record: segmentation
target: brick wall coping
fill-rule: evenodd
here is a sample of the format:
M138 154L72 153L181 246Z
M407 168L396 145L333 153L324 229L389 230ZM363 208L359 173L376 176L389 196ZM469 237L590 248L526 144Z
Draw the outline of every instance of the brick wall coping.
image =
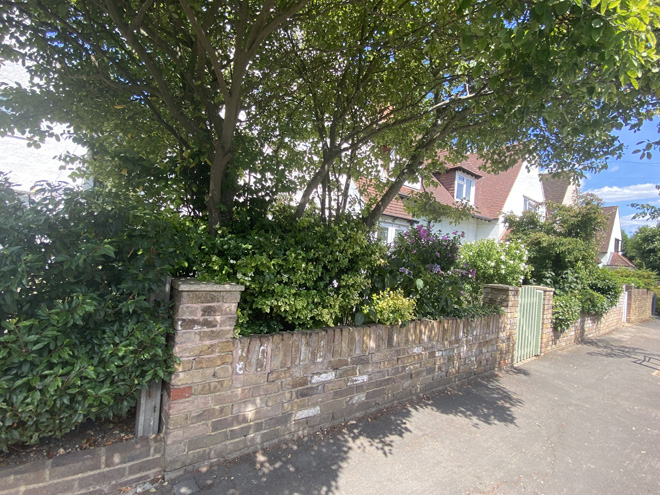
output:
M181 292L211 292L209 291L218 292L242 292L245 288L244 286L236 284L220 284L212 282L201 282L193 278L177 278L172 281L173 288Z

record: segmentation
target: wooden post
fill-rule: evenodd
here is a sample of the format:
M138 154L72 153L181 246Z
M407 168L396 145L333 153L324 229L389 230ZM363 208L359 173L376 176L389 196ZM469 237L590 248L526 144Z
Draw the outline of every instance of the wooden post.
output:
M155 380L150 383L148 388L141 391L137 406L135 434L136 438L152 436L158 433L160 413L162 380Z
M162 380L155 380L149 383L148 388L141 390L137 404L135 434L136 438L152 436L158 433L160 417L162 384ZM172 281L171 277L167 276L164 285L163 290L155 294L150 297L150 302L159 301L168 302L170 298L170 290Z

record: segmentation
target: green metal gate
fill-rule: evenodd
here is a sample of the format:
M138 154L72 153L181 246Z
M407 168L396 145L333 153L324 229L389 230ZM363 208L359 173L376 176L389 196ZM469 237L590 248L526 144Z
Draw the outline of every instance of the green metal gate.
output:
M531 286L522 286L520 293L516 343L514 358L514 364L540 354L542 326L543 291Z

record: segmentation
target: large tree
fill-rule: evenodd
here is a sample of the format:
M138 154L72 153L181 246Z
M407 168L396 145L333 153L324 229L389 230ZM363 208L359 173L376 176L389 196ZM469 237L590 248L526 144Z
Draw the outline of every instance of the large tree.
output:
M497 169L506 168L516 156L531 156L554 171L598 170L606 157L618 151L619 143L609 133L615 126L635 125L657 107L657 53L655 35L660 17L659 7L638 1L529 0L400 2L381 0L349 2L323 1L107 0L72 1L54 0L0 0L1 58L26 61L37 89L12 88L2 91L8 113L0 118L1 129L37 135L49 132L41 120L72 123L74 133L92 149L97 175L139 176L156 191L173 186L186 195L189 210L207 209L210 227L230 222L236 198L302 190L299 215L317 190L325 204L344 209L347 179L376 178L384 153L396 158L365 221L372 226L406 181L442 167L437 161L437 149L449 150L445 160L458 160L468 152L478 152Z

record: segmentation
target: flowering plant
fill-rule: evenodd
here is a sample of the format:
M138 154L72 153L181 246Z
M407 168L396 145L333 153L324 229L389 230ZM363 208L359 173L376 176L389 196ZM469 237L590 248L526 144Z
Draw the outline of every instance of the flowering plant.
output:
M375 278L376 286L382 290L389 288L401 289L407 297L415 298L417 317L436 318L450 314L456 308L463 306L465 281L475 276L475 272L457 267L460 243L465 234L456 231L450 234L436 234L420 224L415 228L398 235L390 251L388 263L380 277Z
M523 244L516 241L512 241L504 243L499 243L492 239L487 239L465 244L460 248L459 263L464 269L475 271L475 277L470 280L467 287L467 291L473 302L477 302L481 296L483 284L501 284L515 286L521 286L523 279L530 274L530 267L527 263L528 254Z

